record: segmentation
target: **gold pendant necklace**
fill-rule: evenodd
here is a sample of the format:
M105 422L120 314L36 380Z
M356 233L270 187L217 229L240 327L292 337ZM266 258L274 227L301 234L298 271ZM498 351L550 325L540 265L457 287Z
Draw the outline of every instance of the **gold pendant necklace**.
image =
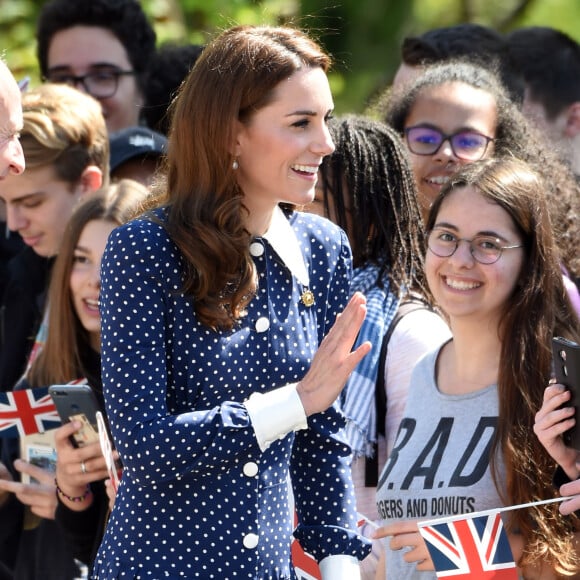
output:
M314 295L311 290L310 291L307 287L302 293L300 299L300 300L306 307L310 307L314 304L315 300Z

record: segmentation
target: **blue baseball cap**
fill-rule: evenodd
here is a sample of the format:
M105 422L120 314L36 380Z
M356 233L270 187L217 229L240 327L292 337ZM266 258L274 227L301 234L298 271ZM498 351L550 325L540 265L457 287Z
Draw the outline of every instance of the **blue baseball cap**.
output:
M135 126L126 128L111 134L109 138L110 146L110 171L112 172L128 160L136 158L155 158L160 157L166 153L167 138L162 134L143 126Z

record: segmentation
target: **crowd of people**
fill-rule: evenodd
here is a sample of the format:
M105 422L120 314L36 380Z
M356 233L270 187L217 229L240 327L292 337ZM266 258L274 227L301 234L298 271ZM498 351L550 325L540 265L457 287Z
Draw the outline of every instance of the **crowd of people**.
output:
M459 24L404 39L394 81L361 113L336 117L328 76L333 58L303 30L284 26L231 26L204 46L157 45L157 37L138 0L48 0L37 23L37 53L42 85L21 90L4 61L0 61L0 197L6 234L0 245L0 391L11 392L82 383L91 388L113 449L110 457L101 440L75 443L86 427L78 416L33 438L55 454L51 465L34 463L29 454L30 436L0 438L0 580L152 578L291 579L302 566L292 543L299 544L322 580L435 579L437 569L418 527L421 521L527 504L501 516L520 578L530 579L580 577L580 454L564 435L576 423L573 395L553 378L552 339L557 336L580 343L580 45L562 32L546 27L526 27L504 34L480 25Z

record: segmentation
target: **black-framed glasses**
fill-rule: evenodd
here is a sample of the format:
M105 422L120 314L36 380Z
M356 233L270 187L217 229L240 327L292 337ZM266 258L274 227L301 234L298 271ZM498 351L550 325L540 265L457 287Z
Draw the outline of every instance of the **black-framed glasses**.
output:
M75 87L81 84L87 93L96 98L110 98L117 92L120 76L133 76L137 73L133 70L124 70L114 67L95 70L82 75L74 75L66 72L56 71L50 71L44 79L46 81L62 84L66 84Z
M474 131L461 131L451 134L446 134L437 129L432 127L419 125L407 128L404 131L408 147L411 152L418 155L432 155L438 152L445 141L449 141L452 151L457 158L468 161L476 161L482 159L485 154L489 144L494 139Z
M460 242L465 242L469 244L471 254L476 261L482 264L487 265L497 262L501 256L504 250L519 248L523 247L523 244L507 245L503 245L500 239L492 236L477 236L471 239L459 238L452 233L446 230L436 228L430 231L427 236L427 245L429 250L434 254L439 257L445 258L453 255L457 249Z

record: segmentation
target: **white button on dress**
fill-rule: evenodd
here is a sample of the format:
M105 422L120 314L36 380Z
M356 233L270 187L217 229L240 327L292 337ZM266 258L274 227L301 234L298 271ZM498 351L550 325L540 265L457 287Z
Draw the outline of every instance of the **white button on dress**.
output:
M255 477L258 473L258 465L254 462L247 462L243 467L243 472L246 477Z
M250 254L255 257L258 257L264 254L264 246L259 242L254 242L250 244Z
M261 317L257 319L255 324L255 328L257 332L262 333L267 331L270 325L270 320L266 317Z
M253 549L257 547L259 539L258 535L254 533L249 533L243 537L243 544L245 548L249 549Z

